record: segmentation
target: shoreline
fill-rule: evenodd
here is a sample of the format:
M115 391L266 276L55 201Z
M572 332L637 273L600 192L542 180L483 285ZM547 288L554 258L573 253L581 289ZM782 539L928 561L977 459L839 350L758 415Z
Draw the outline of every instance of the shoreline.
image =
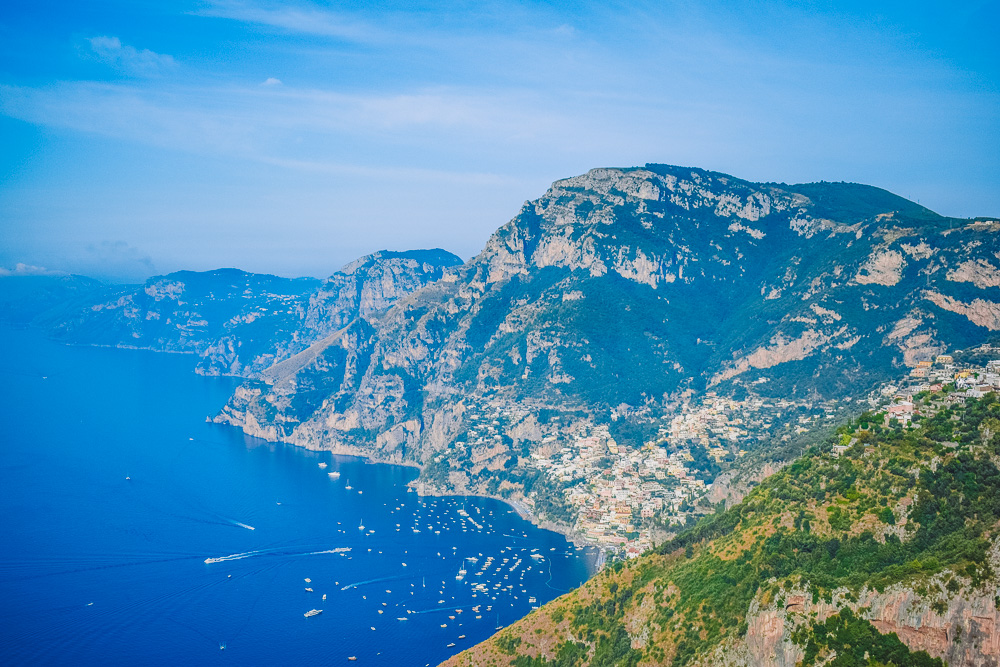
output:
M607 560L607 549L601 545L588 540L581 534L569 526L538 518L532 511L519 501L490 494L438 489L421 480L419 476L406 484L420 496L429 497L466 497L487 498L504 503L516 512L520 517L538 528L559 534L577 548L592 548L597 554L590 577L596 575L603 567ZM424 466L412 461L390 460L371 456L350 445L340 445L330 448L317 446L313 443L302 443L279 439L272 440L257 434L248 433L243 427L226 421L216 421L212 416L207 416L205 421L240 430L244 435L256 438L274 444L278 443L314 452L325 452L338 456L350 456L361 460L367 464L385 464L417 469L422 472Z
M414 489L418 495L429 497L468 497L487 498L501 502L512 508L520 517L538 528L562 535L569 542L578 548L592 548L597 554L590 577L596 575L603 567L607 560L607 549L601 545L588 540L572 528L555 522L540 519L520 501L489 494L452 492L429 486L417 478L406 485Z

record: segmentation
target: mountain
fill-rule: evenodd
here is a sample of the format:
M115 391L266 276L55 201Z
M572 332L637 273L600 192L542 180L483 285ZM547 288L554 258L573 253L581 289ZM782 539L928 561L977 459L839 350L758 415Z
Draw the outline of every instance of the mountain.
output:
M1000 663L1000 569L1000 469L1000 402L994 392L977 399L952 389L925 393L903 407L916 413L914 425L904 427L892 411L868 412L839 429L836 437L809 450L807 454L751 491L740 504L705 519L648 554L607 567L579 589L561 597L445 663L450 666L708 665L778 667L825 665L970 666Z
M7 272L7 276L0 272L0 322L11 325L22 326L30 325L38 318L48 312L53 311L53 315L61 309L69 307L75 303L100 298L106 286L99 281L79 275L26 275Z
M824 403L849 401L881 382L951 349L979 344L1000 327L999 220L947 218L879 188L849 183L752 183L721 173L651 163L640 169L599 169L556 183L492 236L480 254L382 312L356 320L245 384L216 419L262 437L383 460L420 463L425 491L484 493L521 501L553 520L573 524L575 510L567 506L565 478L540 470L532 458L547 457L587 434L632 451L663 438L670 419L687 405L711 395L772 407L780 417L767 433L790 432L798 417ZM753 440L744 438L728 455L735 456Z
M76 343L144 348L163 351L195 353L201 357L197 369L200 373L253 376L300 351L357 318L369 316L392 305L398 298L442 277L448 268L461 263L461 259L442 250L422 250L398 253L385 251L359 258L325 280L302 278L293 279L229 269L204 272L182 271L149 279L143 286L108 287L95 296L38 316L35 321L59 340Z

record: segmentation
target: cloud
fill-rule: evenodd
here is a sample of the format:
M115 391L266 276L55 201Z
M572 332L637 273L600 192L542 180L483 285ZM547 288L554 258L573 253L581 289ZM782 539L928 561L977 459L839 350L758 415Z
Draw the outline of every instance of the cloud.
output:
M404 94L348 93L274 85L245 87L188 86L153 89L136 85L87 82L65 82L42 88L0 85L0 113L28 122L127 139L171 149L266 160L279 158L314 159L321 155L332 162L344 157L339 144L364 139L380 146L426 145L443 152L464 151L472 144L532 145L562 140L579 128L579 121L528 93L441 89Z
M172 56L164 54L159 54L147 49L139 50L132 46L123 44L118 37L96 36L87 39L92 53L99 60L127 74L147 77L160 75L174 68L176 64Z
M279 5L273 8L244 2L226 0L212 3L209 7L193 13L202 16L224 18L242 22L279 28L289 32L317 35L361 43L386 40L388 36L386 32L366 22L360 21L332 11L307 6L297 7Z
M13 269L8 269L0 266L0 276L57 276L68 275L65 271L50 270L44 267L31 265L23 263L17 263Z
M137 248L122 240L112 241L105 240L98 244L91 244L87 246L86 250L91 260L103 265L116 268L139 267L149 272L156 271L152 259Z

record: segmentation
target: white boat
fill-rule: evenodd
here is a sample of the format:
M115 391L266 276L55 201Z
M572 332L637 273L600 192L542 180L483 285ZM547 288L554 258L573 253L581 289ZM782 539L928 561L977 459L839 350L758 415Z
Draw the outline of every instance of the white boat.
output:
M304 617L308 618L309 617L315 616L321 614L323 610L317 609L312 609L305 613L304 612Z
M328 476L332 479L337 479L341 476L339 471L333 471L328 473Z
M320 469L324 469L329 465L325 462L320 462L319 461L318 466Z

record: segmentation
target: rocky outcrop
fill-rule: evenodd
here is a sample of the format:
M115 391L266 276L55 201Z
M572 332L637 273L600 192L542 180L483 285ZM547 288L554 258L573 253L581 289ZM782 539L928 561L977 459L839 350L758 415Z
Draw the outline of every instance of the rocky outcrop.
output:
M981 299L975 299L968 303L963 302L946 295L932 291L926 293L926 299L943 309L962 315L971 322L992 331L1000 330L1000 303Z
M792 639L796 629L827 618L846 607L870 622L881 634L895 633L911 651L925 651L933 657L940 657L951 667L983 667L1000 665L1000 617L994 597L983 590L949 594L942 585L932 598L918 594L908 586L895 585L882 592L866 589L853 596L845 590L837 591L830 602L815 598L810 590L793 590L764 608L755 600L747 616L747 632L741 641L720 646L706 664L734 667L795 667L804 656L804 648Z

